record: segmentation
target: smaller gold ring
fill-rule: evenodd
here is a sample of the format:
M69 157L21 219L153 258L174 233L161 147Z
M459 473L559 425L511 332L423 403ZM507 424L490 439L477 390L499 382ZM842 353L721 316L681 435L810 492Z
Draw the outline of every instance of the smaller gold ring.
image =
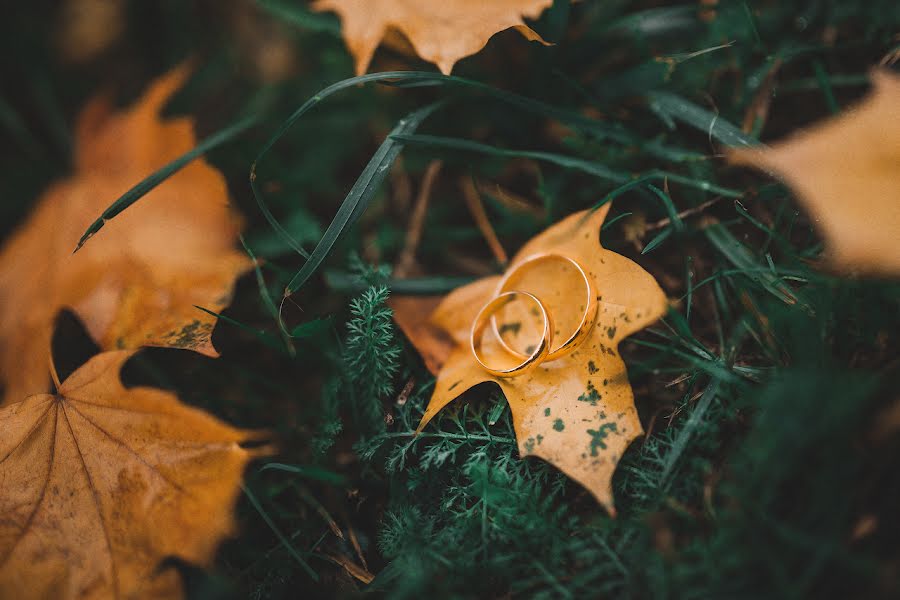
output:
M572 335L557 348L550 351L544 360L549 362L563 357L574 351L584 341L596 322L598 307L597 295L590 277L576 260L562 254L554 253L539 253L527 257L504 275L496 289L496 293L499 297L514 274L526 266L545 260L560 260L568 262L575 268L584 280L587 294L584 314L578 326ZM491 323L494 334L499 340L504 349L517 357L522 358L526 355L514 349L504 340L499 331L496 316L492 314Z
M510 291L499 294L485 305L479 312L474 320L470 335L470 347L477 362L489 373L498 377L512 377L524 374L534 369L546 359L552 342L552 333L553 327L552 320L543 303L534 295L526 292L516 291ZM480 345L482 335L490 317L498 310L510 302L518 295L524 296L533 301L540 310L544 325L542 335L533 352L529 355L522 355L526 359L519 364L509 369L494 369L488 366L481 358L477 349Z

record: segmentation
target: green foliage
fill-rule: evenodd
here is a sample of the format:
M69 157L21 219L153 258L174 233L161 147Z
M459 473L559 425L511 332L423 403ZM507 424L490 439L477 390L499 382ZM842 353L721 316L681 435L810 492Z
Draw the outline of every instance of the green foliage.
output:
M392 319L392 311L385 304L390 291L384 285L372 286L351 302L350 307L351 317L347 324L347 338L343 356L346 369L346 377L352 385L353 406L357 421L363 429L376 431L383 428L383 410L382 399L394 389L394 380L399 368L398 360L401 350L396 341Z

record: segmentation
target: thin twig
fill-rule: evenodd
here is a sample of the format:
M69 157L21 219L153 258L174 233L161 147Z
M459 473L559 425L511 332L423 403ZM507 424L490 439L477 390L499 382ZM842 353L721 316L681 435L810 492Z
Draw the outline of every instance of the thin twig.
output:
M443 164L441 160L433 160L426 168L406 234L405 244L396 263L393 273L395 278L403 278L407 276L415 263L415 255L421 240L432 188Z
M504 249L500 243L486 213L479 193L470 176L464 176L460 178L460 183L467 206L476 224L486 241L497 262L504 266L508 261L508 257Z
M722 199L722 196L718 196L699 205L677 213L677 216L681 219L700 213ZM671 217L667 217L653 223L646 225L645 231L653 231L668 226L671 222Z

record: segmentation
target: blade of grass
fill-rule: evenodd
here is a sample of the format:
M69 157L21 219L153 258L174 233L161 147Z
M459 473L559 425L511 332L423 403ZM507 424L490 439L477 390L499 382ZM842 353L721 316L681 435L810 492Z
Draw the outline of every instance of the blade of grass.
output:
M648 185L648 187L652 193L658 197L663 205L669 217L671 223L675 230L680 232L684 230L684 225L670 196L665 192L653 185Z
M840 113L840 107L835 97L829 77L821 60L817 59L813 61L815 76L824 96L829 111L834 115Z
M319 579L318 575L309 565L275 524L254 495L246 486L242 484L241 488L253 506L257 511L288 552L309 575L317 583Z
M674 231L674 227L667 227L649 241L640 254L644 255L649 253L662 244Z
M444 103L440 102L415 111L400 121L391 134L384 141L365 168L345 198L328 228L307 261L288 284L285 292L285 296L295 293L308 280L321 264L345 230L358 218L368 205L386 175L404 145L393 138L393 133L405 133L414 131L426 118Z
M415 135L394 135L397 139L409 144L476 152L499 157L518 158L529 158L584 172L605 179L616 182L628 182L616 189L595 207L598 207L624 192L648 182L667 179L691 187L711 192L730 198L738 198L743 196L742 191L721 187L711 183L660 170L654 170L633 178L629 175L611 170L599 163L553 153L534 151L504 149L470 140L430 135L417 134Z
M683 453L687 448L696 430L704 418L705 414L718 392L720 384L720 379L714 376L708 385L691 413L685 426L678 434L665 458L661 478L662 487L666 488L670 482L676 466Z
M599 163L584 160L573 157L552 153L536 151L505 149L470 140L429 135L419 134L415 135L395 135L391 137L408 144L466 151L506 158L527 158L550 163L566 168L578 170L605 179L616 182L625 182L631 178L628 174L614 171Z
M271 337L266 331L259 330L227 316L205 308L195 304L194 307L214 317L248 332L254 335L264 344L275 350L284 351L283 347L277 343L276 339Z
M722 187L703 180L699 180L660 170L654 170L641 175L610 192L591 208L595 209L599 208L632 189L636 188L654 181L668 180L692 188L714 193L724 197L733 198L743 198L743 193L737 190Z
M243 119L208 137L191 150L167 164L144 179L126 192L111 204L87 229L80 239L75 249L76 252L110 220L132 205L149 192L195 159L215 148L234 139L257 122L257 117L252 116Z
M335 485L344 485L348 482L345 476L330 470L315 466L309 466L293 465L281 463L267 463L260 468L260 471L275 470L294 474L311 479Z
M601 228L601 232L605 231L618 221L632 215L632 212L625 212L620 214L604 223Z
M656 91L647 95L649 108L668 124L675 120L681 121L700 130L728 146L754 146L760 144L757 140L745 134L738 128L722 118L717 114L702 108L682 97L668 92Z
M282 340L288 353L292 357L296 355L296 349L291 339L291 335L288 331L283 321L280 317L280 312L273 300L265 283L260 264L255 255L244 239L243 234L238 237L244 249L253 262L255 276L257 283L261 299L264 305L277 324Z
M762 287L784 303L791 305L799 304L809 309L808 305L799 301L797 293L768 269L762 269L749 249L736 239L725 226L720 223L710 225L703 230L707 238L722 255L737 268L746 270L746 276L757 283Z

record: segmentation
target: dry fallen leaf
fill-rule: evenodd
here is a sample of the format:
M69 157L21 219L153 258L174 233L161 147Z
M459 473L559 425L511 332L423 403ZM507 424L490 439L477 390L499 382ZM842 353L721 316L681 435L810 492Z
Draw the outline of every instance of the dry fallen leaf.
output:
M614 512L611 479L621 455L632 440L642 433L625 367L617 349L621 340L658 319L666 311L666 296L652 276L631 260L600 247L598 231L609 209L608 205L591 213L587 211L572 215L530 240L510 263L510 270L535 253L559 253L576 260L593 280L599 300L598 321L583 344L571 355L541 365L533 372L513 378L496 378L476 363L468 342L475 314L493 297L500 277L487 277L451 292L431 315L430 324L449 334L456 344L439 371L432 397L418 429L422 429L444 406L471 387L490 380L500 385L509 403L521 455L538 455L586 487L610 512ZM509 288L529 292L538 296L554 319L556 346L575 330L585 310L585 283L574 268L561 261L548 261L524 267L510 282ZM541 321L533 316L531 305L515 301L499 315L499 330L509 345L522 352L539 339ZM488 328L481 351L484 360L498 369L516 364ZM431 345L432 334L411 334L411 342L438 357L441 348ZM414 331L427 331L425 325Z
M410 42L419 56L429 62L436 64L444 74L449 74L457 61L480 51L494 34L513 27L529 40L547 44L539 35L524 23L523 17L535 19L548 7L552 5L552 0L446 0L440 2L424 2L413 0L315 0L313 9L319 11L333 11L339 14L342 24L342 35L355 61L357 76L365 73L377 47L392 27L399 30Z
M900 76L883 71L873 73L874 88L870 96L856 108L768 149L741 149L731 151L731 162L753 166L777 174L792 187L818 224L827 242L832 261L839 268L880 275L900 275L900 247L897 243L897 233L900 229Z
M75 174L49 187L28 219L0 251L0 310L4 316L0 326L0 376L6 385L5 399L17 402L27 394L48 390L46 367L55 315L65 306L75 311L104 350L154 346L185 348L216 357L210 338L216 319L194 307L198 305L217 313L229 303L235 278L249 267L251 262L234 248L240 225L230 209L224 177L203 160L194 161L106 225L102 232L75 254L71 254L84 230L112 201L150 173L197 145L191 118L160 119L159 112L171 94L181 86L188 72L183 67L156 81L135 105L115 115L105 98L94 99L83 112L78 123Z
M57 14L59 23L56 40L62 60L80 63L91 60L110 48L121 37L126 25L126 3L122 0L65 0L60 4Z
M440 328L429 322L428 318L441 302L442 297L391 296L386 303L392 309L394 319L401 330L413 343L420 354L426 367L432 374L437 375L445 361L456 345L452 338Z
M209 564L220 541L234 530L232 513L244 468L253 455L238 445L251 434L231 427L198 410L182 405L174 394L150 388L124 388L119 379L119 370L135 351L114 351L95 356L63 382L56 394L38 394L0 409L0 597L24 600L31 598L179 598L181 583L173 568L157 573L158 562L171 555L199 565Z

